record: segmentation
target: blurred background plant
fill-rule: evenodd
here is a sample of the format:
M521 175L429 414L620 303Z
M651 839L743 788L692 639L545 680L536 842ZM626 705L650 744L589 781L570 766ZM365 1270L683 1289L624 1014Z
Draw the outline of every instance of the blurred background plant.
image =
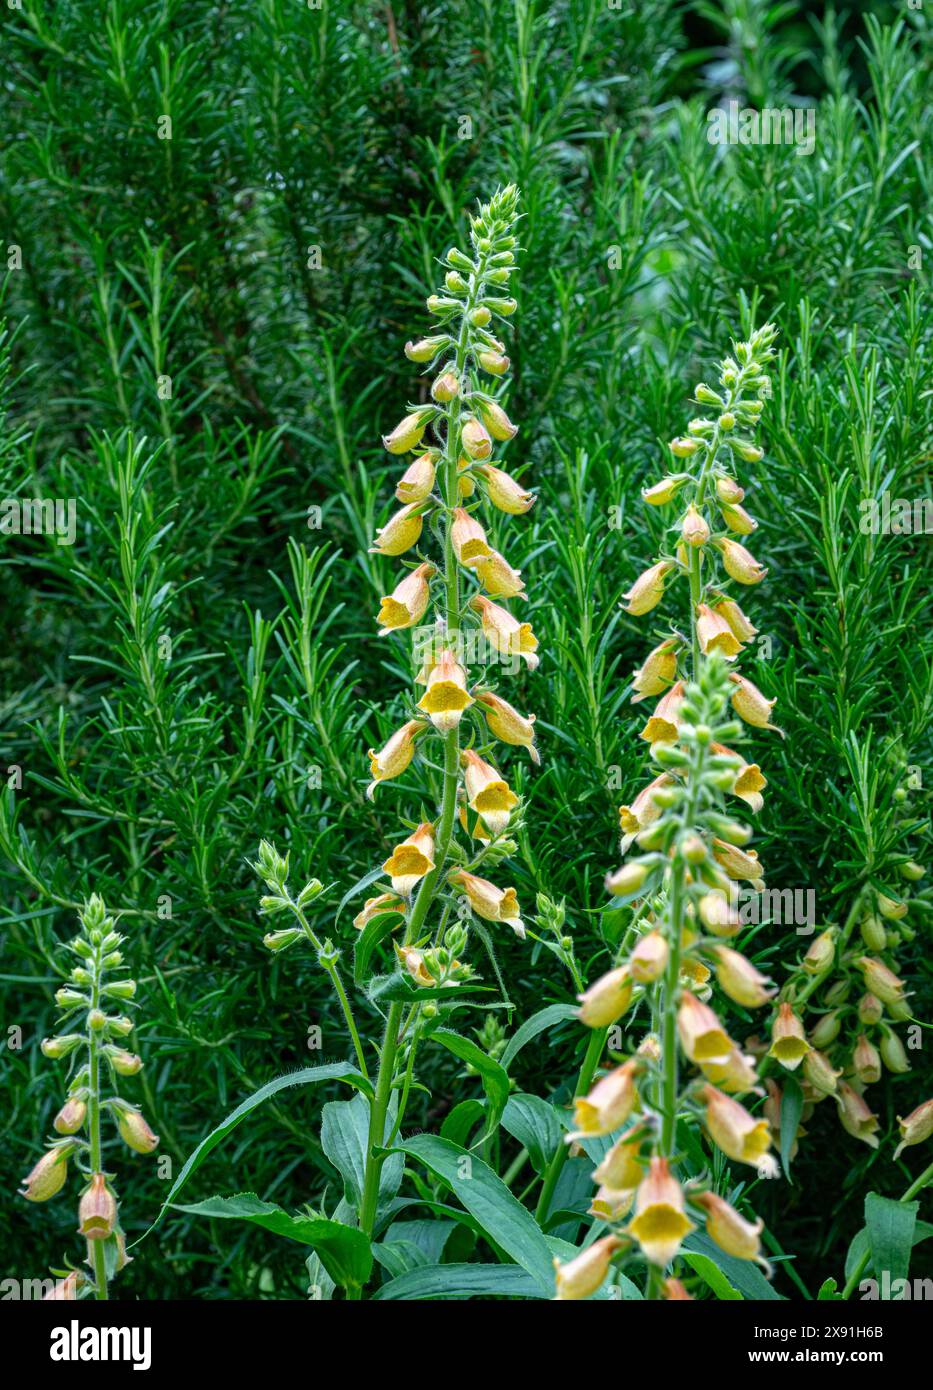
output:
M919 144L929 113L931 36L925 12L864 3L840 13L742 3L607 5L588 0L459 6L205 2L25 3L3 13L2 302L0 496L76 500L75 545L0 528L5 650L0 658L0 858L7 1055L2 1166L11 1193L60 1101L38 1045L54 1021L55 947L92 888L133 932L136 975L146 998L144 1110L176 1167L210 1126L271 1071L331 1056L342 1025L313 958L265 968L246 857L264 835L325 883L353 883L369 868L369 846L394 830L383 804L367 802L364 747L380 748L402 721L407 674L393 650L374 660L369 615L382 593L380 560L364 554L392 487L374 428L389 430L411 382L400 348L435 281L437 249L462 240L476 196L512 180L523 187L521 312L511 344L512 468L529 466L541 495L509 557L537 577L525 610L547 654L534 678L542 768L515 776L535 836L520 833L513 878L520 901L564 905L556 946L585 980L607 969L621 922L599 912L619 811L641 778L629 674L642 657L643 635L619 599L661 540L645 530L638 489L653 479L685 392L729 336L769 317L780 329L782 391L766 414L764 461L747 472L763 517L754 552L771 573L756 612L763 688L778 698L787 744L770 752L768 821L759 846L772 885L815 890L819 925L843 924L865 884L888 891L899 860L927 860L931 662L928 537L863 527L866 500L930 498L929 168ZM793 1272L809 1292L842 1265L869 1187L896 1194L917 1175L919 1150L891 1159L897 1121L927 1096L918 1066L872 1088L881 1146L837 1143L836 1117L817 1107L791 1178L755 1196L759 1214L797 1256ZM119 1295L306 1297L307 1282L293 1252L260 1231L176 1215L162 1227L158 1262L141 1253L120 1275ZM572 1016L573 971L555 971L545 932L532 946L502 941L499 962L514 1008L503 1039L483 1029L482 1047L505 1057L518 1094L567 1101L586 1045ZM234 1161L243 1187L292 1206L340 1188L340 1174L312 1139L315 1092L273 1097L197 1176L206 1193ZM816 147L709 144L707 112L730 103L815 106ZM3 1205L0 1238L33 1274L74 1238L67 1211ZM409 1104L411 1123L435 1130L478 1086L454 1056L437 1055ZM929 878L909 885L914 942L900 941L897 961L920 1018L931 993ZM802 955L801 937L767 926L756 935L755 964L780 983ZM592 1194L587 1166L571 1159L560 1195L561 1237L576 1239ZM165 1183L141 1172L126 1223L130 1242L165 1197ZM503 1116L500 1171L529 1160L521 1101ZM520 1021L552 1004L549 1031L517 1039ZM470 1259L471 1236L458 1225L444 1258ZM346 910L332 934L353 934Z

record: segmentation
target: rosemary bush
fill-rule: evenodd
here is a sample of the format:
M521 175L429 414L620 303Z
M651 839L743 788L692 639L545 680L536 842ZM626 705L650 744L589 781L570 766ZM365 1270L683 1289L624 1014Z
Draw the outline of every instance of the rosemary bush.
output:
M0 380L0 571L5 617L0 693L0 849L6 1049L1 1240L16 1280L81 1266L69 1205L14 1197L62 1106L60 1079L39 1048L56 1030L62 947L97 893L127 941L144 1008L129 1043L147 1062L133 1086L159 1142L154 1161L113 1162L130 1261L112 1284L115 1297L552 1297L555 1271L638 1217L593 1215L595 1153L565 1143L575 1100L604 1069L638 1056L640 1102L650 1113L637 1161L673 1160L691 1225L675 1276L694 1299L722 1294L721 1277L748 1297L814 1298L828 1278L850 1297L869 1274L874 1215L929 1221L926 1036L931 994L928 791L933 667L929 626L929 166L921 141L929 119L930 34L925 12L880 4L809 13L747 0L612 8L592 0L406 6L167 3L26 0L4 12ZM755 1013L718 992L710 1005L762 1078L740 1103L768 1126L781 1177L759 1182L682 1122L676 1154L664 1143L663 1060L637 1051L645 1033L663 1040L664 986L648 980L609 1039L580 1025L578 995L627 961L646 913L671 933L669 898L634 909L604 891L620 818L646 779L635 686L652 624L623 597L653 555L678 556L672 510L642 505L684 417L686 388L769 320L777 331L757 445L738 475L760 523L748 545L763 568L740 670L774 705L781 731L751 745L768 781L754 839L769 890L813 897L812 922L764 908L727 941L776 991ZM531 629L510 673L476 641L459 665L469 704L456 730L436 729L406 634L376 615L420 564L430 601L417 625L516 632L468 603L479 567L452 565L453 519L500 486L481 458L453 477L462 387L498 403L501 377L459 361L461 349L508 368L506 475L537 502L519 521L483 512L483 542L523 576L525 599L475 590ZM520 307L503 327L474 325L461 345L462 290L437 289L458 307L430 313L430 336L455 339L419 384L401 347L424 321L424 299L446 275L476 273L435 258L451 246L478 265L469 235L479 200L520 188L514 285L487 287ZM813 143L711 143L709 116L730 106L813 111ZM708 1241L692 1191L727 1199L757 1235L773 1277ZM618 1250L598 1296L659 1294L671 1271L645 1261L636 1242ZM500 767L487 694L535 716L536 767L516 748ZM679 607L680 673L712 723L728 723L712 662L693 672L689 605ZM375 757L413 720L418 754L402 778L367 796ZM430 423L418 454L386 454L402 401ZM398 505L419 512L422 552L384 555ZM458 870L495 885L504 920L487 922ZM791 1070L771 1033L790 1013L804 1036ZM405 911L367 916L367 901L390 891ZM256 921L256 868L278 910ZM430 387L450 370L459 390L445 402ZM481 1184L497 1218L470 1209Z

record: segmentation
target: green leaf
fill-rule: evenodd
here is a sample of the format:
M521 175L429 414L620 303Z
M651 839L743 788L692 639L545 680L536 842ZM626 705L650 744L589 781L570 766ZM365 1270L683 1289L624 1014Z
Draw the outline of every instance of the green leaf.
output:
M488 1101L488 1106L484 1138L495 1132L509 1096L509 1078L503 1067L486 1053L473 1041L451 1030L439 1028L430 1034L431 1040L439 1042L461 1060L472 1066L479 1073Z
M401 1002L408 1005L435 1000L451 1002L459 995L486 992L492 992L488 987L469 983L453 987L449 986L437 987L418 987L409 978L399 973L389 975L375 976L370 979L366 992L372 1003Z
M253 1193L244 1193L229 1197L215 1196L196 1204L175 1206L176 1210L211 1218L244 1220L272 1232L313 1248L330 1277L342 1287L363 1286L371 1276L373 1260L369 1241L362 1231L325 1218L302 1216L292 1216L274 1204L263 1201Z
M542 1032L560 1021L577 1018L578 1011L575 1006L567 1004L553 1004L541 1010L523 1023L509 1041L500 1057L500 1065L507 1070L520 1050Z
M457 1104L442 1122L440 1133L442 1137L458 1145L465 1146L470 1133L485 1115L484 1103L475 1098L469 1098Z
M502 1117L502 1126L510 1134L528 1151L533 1166L538 1173L542 1173L549 1163L562 1138L563 1128L560 1118L554 1106L540 1097L523 1093L516 1093L509 1098Z
M198 1144L186 1161L166 1197L153 1223L134 1245L138 1244L158 1225L167 1209L213 1149L259 1105L282 1090L329 1080L339 1080L365 1091L370 1090L369 1084L353 1066L345 1061L297 1070L275 1079L256 1091L238 1106Z
M541 1299L541 1290L535 1278L517 1266L486 1264L450 1264L411 1270L385 1283L373 1296L375 1300L468 1299L472 1297L515 1297Z
M698 1252L684 1249L681 1252L685 1261L715 1294L717 1299L725 1301L741 1301L743 1296L729 1281L727 1277L711 1258Z
M395 929L401 925L403 920L398 913L379 913L368 921L354 943L354 962L353 971L354 981L361 986L365 983L372 954L381 941Z
M345 1182L347 1199L358 1209L361 1201L369 1139L370 1103L365 1097L358 1095L349 1100L329 1102L322 1109L321 1142L324 1153L339 1171ZM405 1161L401 1155L393 1154L384 1159L381 1165L379 1183L379 1206L395 1195L400 1185ZM393 1096L388 1109L387 1122L390 1132L397 1108L397 1097Z
M542 1296L551 1298L554 1286L552 1261L548 1244L530 1212L519 1202L496 1174L482 1160L448 1141L429 1135L419 1135L407 1140L398 1147L421 1162L450 1187L464 1207L476 1220L486 1235L537 1281Z
M785 1175L790 1179L791 1150L796 1136L803 1107L803 1094L801 1086L794 1076L787 1076L784 1081L782 1090L780 1110L780 1142L781 1162Z
M688 1236L681 1247L682 1253L697 1253L705 1256L721 1270L732 1287L746 1299L757 1301L784 1301L754 1262L740 1259L723 1251L703 1232L694 1232Z
M820 1287L817 1296L817 1301L842 1301L842 1297L837 1288L837 1281L831 1277L826 1279Z
M381 867L370 871L354 883L343 896L336 910L334 917L334 923L335 927L348 903L362 890L367 887L378 879L386 877L385 872Z
M865 1198L865 1217L873 1271L876 1279L882 1281L886 1274L890 1281L906 1279L909 1268L917 1215L919 1208L918 1202L900 1202L871 1191ZM879 1292L885 1296L883 1284ZM886 1293L890 1298L890 1285Z

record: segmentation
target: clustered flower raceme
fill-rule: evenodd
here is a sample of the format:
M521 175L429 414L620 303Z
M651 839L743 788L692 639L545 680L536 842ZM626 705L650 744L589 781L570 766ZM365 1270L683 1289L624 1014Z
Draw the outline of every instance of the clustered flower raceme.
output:
M63 1016L72 1026L83 1016L83 1031L70 1031L42 1041L41 1050L46 1057L73 1059L66 1101L52 1120L57 1136L25 1179L22 1194L28 1201L43 1202L55 1196L66 1183L69 1162L72 1158L86 1179L78 1205L79 1233L88 1241L88 1261L94 1278L73 1267L58 1283L49 1298L70 1300L92 1292L105 1299L109 1278L128 1262L112 1180L102 1165L101 1112L109 1110L122 1141L136 1153L149 1154L159 1142L139 1110L116 1094L104 1098L100 1063L104 1064L115 1087L123 1077L134 1076L144 1063L121 1044L135 1026L126 1014L108 1012L117 1007L133 1008L137 984L129 978L110 978L123 973L122 938L99 896L93 895L80 914L81 931L66 948L79 960L54 998Z
M905 921L910 902L890 896L869 885L859 894L843 929L827 928L815 938L784 988L772 1026L771 1055L788 1071L799 1071L804 1103L794 1141L792 1155L817 1104L831 1098L836 1102L838 1120L847 1133L877 1149L880 1124L864 1093L881 1079L883 1069L898 1076L911 1070L906 1050L894 1026L913 1017L905 984L897 973L896 951L903 941L914 939L914 931ZM898 1117L901 1138L894 1155L933 1136L933 1098L904 1117ZM780 1129L782 1086L769 1077L766 1111L776 1134ZM923 866L910 859L900 863L903 878L913 883L923 876ZM802 1021L808 1009L815 1013L808 1034ZM861 939L853 940L856 925Z
M417 754L430 763L437 747L444 772L444 797L437 819L412 825L382 866L391 886L368 900L354 922L360 930L377 916L396 913L407 923L403 943L396 948L401 965L417 985L455 984L469 977L470 968L455 958L466 941L459 927L452 927L457 939L429 946L423 933L425 911L412 916L414 902L426 883L429 898L447 865L446 884L482 920L509 925L520 937L525 931L514 887L500 888L475 870L496 864L515 848L505 833L515 826L520 800L492 761L492 739L526 749L537 763L533 715L525 716L492 688L487 669L495 663L503 672L538 667L537 642L530 625L517 619L508 606L526 597L521 575L494 545L476 512L482 498L501 514L526 513L536 499L513 476L492 461L495 445L509 441L517 431L494 391L494 383L509 371L509 360L490 326L513 315L517 302L504 294L515 262L517 190L510 185L482 207L471 223L471 253L449 249L443 290L426 301L437 323L432 335L406 345L406 355L431 373L430 403L414 407L382 441L390 454L410 458L395 490L402 506L378 532L372 552L391 557L411 556L409 571L380 603L379 635L414 629L419 696L409 717L380 750L370 750L370 798L379 785L403 775ZM433 558L419 549L426 525L439 547ZM454 835L456 818L469 845L462 850ZM469 668L481 660L485 669L473 680ZM470 738L463 738L462 722L470 725Z
M743 853L751 832L724 812L724 798L733 786L740 759L717 750L719 740L737 738L742 726L725 716L729 675L721 659L715 656L701 666L700 679L685 686L677 741L655 744L654 755L665 770L659 814L637 838L642 852L607 881L614 894L636 905L635 920L624 945L625 959L581 995L580 1021L592 1029L607 1029L645 996L657 1026L631 1057L605 1073L575 1105L574 1128L567 1138L602 1156L592 1176L599 1187L589 1212L614 1229L566 1265L557 1265L557 1298L585 1298L599 1286L616 1252L636 1248L660 1273L675 1259L684 1238L702 1221L714 1242L735 1257L760 1261L760 1223L748 1220L700 1178L682 1185L673 1170L678 1117L697 1120L724 1155L769 1177L777 1174L767 1119L753 1116L738 1097L761 1093L754 1062L729 1035L711 1006L712 978L727 997L748 1010L764 1006L773 996L769 981L741 954L725 943L740 930L738 917L728 900L730 877L720 846ZM677 1279L661 1283L663 1297L686 1297ZM684 1084L678 1079L681 1059L691 1069Z
M695 1089L681 1097L677 1087L677 1035L689 1061L703 1070L705 1121L709 1137L730 1157L753 1164L765 1174L775 1172L767 1121L753 1118L733 1096L758 1089L754 1062L727 1035L707 1004L711 966L722 991L746 1007L760 1007L772 997L766 981L748 961L723 942L740 929L735 886L746 881L754 892L764 889L763 872L747 827L726 815L720 799L730 793L757 813L766 781L759 768L727 746L741 734L741 723L722 723L718 703L730 700L734 713L753 728L771 729L773 702L733 665L757 631L734 597L730 583L747 587L762 581L766 572L736 536L746 537L758 526L742 505L745 494L733 471L737 463L759 461L763 453L752 437L771 387L764 369L773 358L774 327L766 323L720 364L720 391L700 383L695 400L718 410L715 418L696 418L669 446L680 467L643 492L650 506L683 505L670 552L664 551L626 592L626 611L638 617L658 608L671 582L686 578L689 591L687 623L658 632L658 641L633 678L634 702L661 696L642 733L659 773L620 813L623 855L634 845L644 852L606 880L611 893L634 905L629 955L582 996L581 1020L593 1027L606 1027L624 1013L643 990L650 993L659 1034L646 1039L638 1054L598 1082L591 1096L578 1103L585 1122L592 1098L632 1091L639 1076L654 1105L636 1127L636 1149L648 1172L635 1183L612 1186L621 1174L602 1162L596 1173L601 1186L591 1213L618 1222L634 1206L635 1216L624 1234L603 1237L580 1256L585 1268L598 1285L620 1243L636 1241L650 1263L663 1270L692 1226L684 1207L685 1195L671 1169L678 1107L699 1108ZM758 1230L714 1194L694 1186L686 1195L704 1208L709 1235L741 1258L758 1258ZM558 1270L558 1298L585 1297L577 1288L574 1262ZM661 1289L665 1297L686 1297L680 1282L668 1279ZM628 1118L610 1108L609 1134Z

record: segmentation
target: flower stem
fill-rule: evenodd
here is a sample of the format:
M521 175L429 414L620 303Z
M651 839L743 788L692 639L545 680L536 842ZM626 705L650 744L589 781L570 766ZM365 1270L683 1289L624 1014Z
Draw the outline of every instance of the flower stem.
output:
M101 1106L100 1099L100 1033L88 1024L88 1129L90 1166L92 1173L102 1172ZM109 1299L104 1240L96 1239L88 1242L91 1249L95 1279L95 1298L102 1301ZM101 972L101 951L98 945L94 954L91 1012L98 1010L100 1006Z

